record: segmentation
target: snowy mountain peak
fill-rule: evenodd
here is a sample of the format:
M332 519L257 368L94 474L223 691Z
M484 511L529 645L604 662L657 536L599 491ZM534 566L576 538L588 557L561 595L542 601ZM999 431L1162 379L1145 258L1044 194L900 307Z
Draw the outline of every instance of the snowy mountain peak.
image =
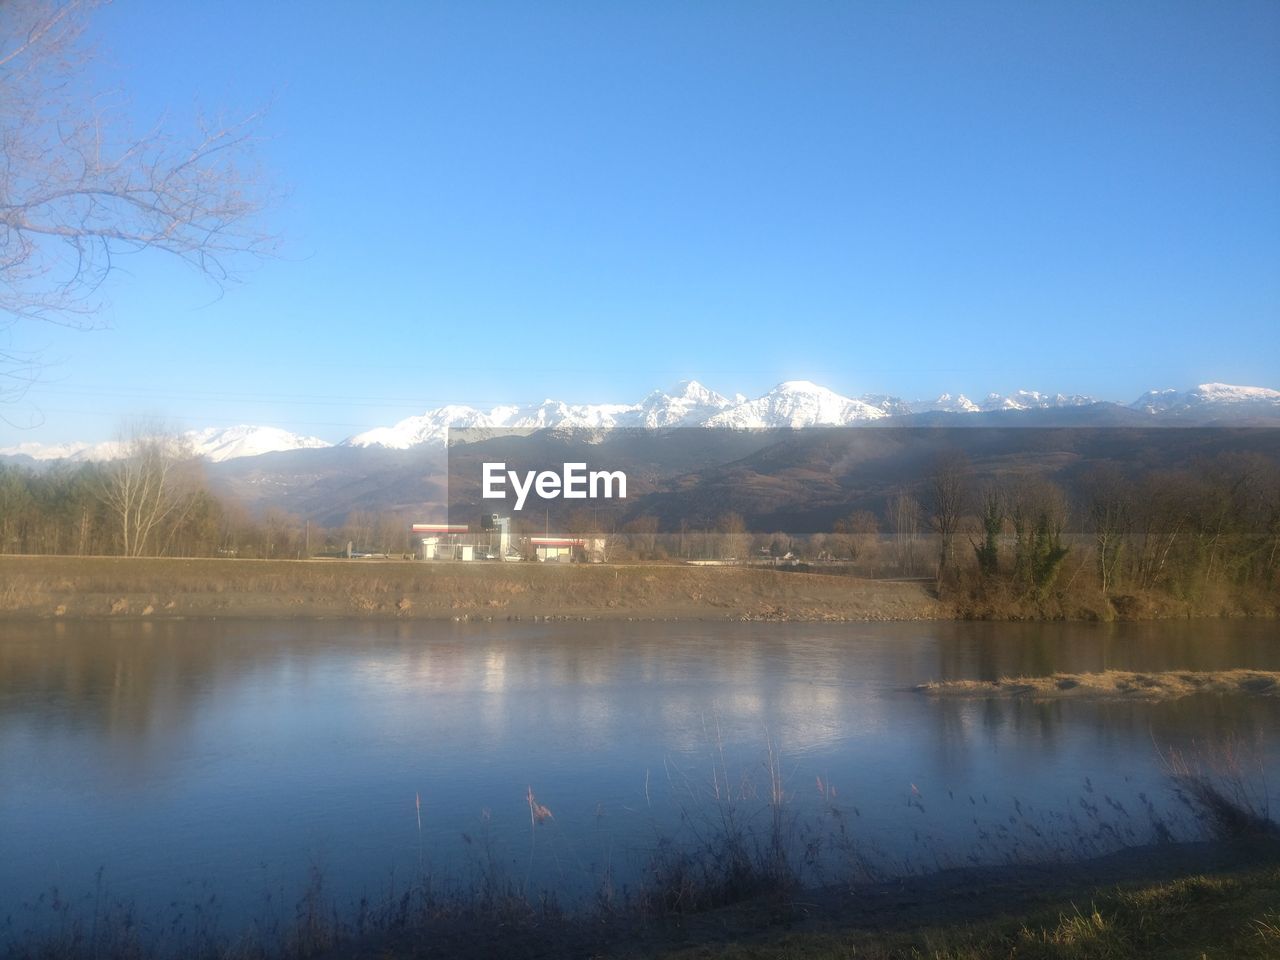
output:
M297 435L279 428L245 425L194 430L180 434L193 454L214 462L271 452L330 447L330 443L319 438ZM127 445L120 441L106 441L94 444L74 443L48 445L30 442L0 449L0 455L25 456L37 461L68 460L78 462L101 462L117 459L125 455Z
M1036 409L1047 406L1045 395L1038 392L1020 389L1009 395L1002 395L990 392L981 405L981 409L990 411L995 410L1017 410Z
M25 442L0 449L0 456L26 457L41 462L46 461L67 460L75 462L97 462L115 459L122 455L123 445L117 441L105 441L97 443L73 442L55 444L44 444L37 442Z
M620 425L620 418L635 409L634 405L622 404L570 404L549 399L533 407L518 409L508 422L492 425L518 428L537 429L553 427L576 428L608 428Z
M1263 387L1243 386L1214 382L1202 384L1184 392L1176 389L1152 390L1139 397L1130 407L1150 414L1206 412L1221 407L1237 408L1242 406L1255 407L1265 411L1280 407L1280 391Z
M266 453L302 449L313 449L329 447L331 443L315 437L296 435L280 428L243 425L225 428L208 428L183 434L191 444L195 454L214 462Z
M870 394L854 399L808 380L788 380L752 400L740 392L729 398L694 380L683 380L667 392L655 391L637 403L570 403L549 399L532 405L503 404L486 410L464 405L449 404L346 438L341 446L405 449L427 444L444 445L450 428L543 428L606 429L616 427L665 428L691 426L727 427L737 429L847 425L912 414L940 412L962 415L984 412L1038 410L1095 404L1090 397L1020 390L1008 395L990 393L978 404L962 394L943 393L933 400L907 402L892 395ZM1152 390L1132 403L1130 408L1163 417L1187 417L1209 422L1220 417L1280 417L1280 390L1211 382L1186 390ZM274 428L242 426L191 431L184 435L196 454L215 462L265 453L327 447L327 441ZM106 461L122 455L119 442L46 444L26 442L0 449L0 455L38 460Z
M648 396L635 408L629 419L631 425L653 428L697 425L710 416L732 405L732 401L694 380L686 380L676 384L669 393L655 391Z
M931 401L918 401L907 405L910 413L936 412L961 413L972 413L981 411L980 406L962 394L951 395L950 393L944 393Z
M778 384L770 392L776 394L810 394L840 396L833 391L808 380L789 380Z
M821 425L838 425L877 419L888 415L885 410L864 401L849 398L807 380L794 380L781 383L762 397L736 404L706 420L705 425L743 429L778 427L803 427Z
M977 408L983 411L1044 409L1063 407L1085 406L1097 402L1094 398L1081 395L1066 395L1059 393L1052 396L1035 391L1020 389L1009 395L990 393Z
M1197 386L1190 394L1202 399L1203 402L1227 403L1252 402L1260 401L1273 403L1280 402L1280 391L1261 387L1242 386L1219 383L1208 383Z
M727 399L696 380L683 380L676 383L667 395L674 399L682 399L702 404L715 405L727 403Z
M446 405L419 415L406 418L389 427L374 428L348 438L340 445L358 447L380 446L391 449L405 449L425 443L445 443L449 427L458 428L503 426L506 419L519 408L510 406L497 408L487 413L465 405Z

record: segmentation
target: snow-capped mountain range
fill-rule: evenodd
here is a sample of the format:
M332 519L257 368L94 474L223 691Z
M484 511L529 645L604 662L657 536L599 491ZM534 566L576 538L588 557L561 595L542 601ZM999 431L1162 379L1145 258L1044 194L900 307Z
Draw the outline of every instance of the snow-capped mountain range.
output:
M959 395L944 394L929 401L906 401L882 394L850 398L808 380L785 381L760 397L724 396L695 381L682 381L669 392L655 391L636 403L571 404L549 399L529 405L506 404L484 409L460 405L448 405L352 436L336 444L276 428L245 425L189 431L185 436L196 454L214 463L273 452L335 446L398 449L444 444L449 428L582 428L708 426L740 429L848 425L913 414L930 413L968 414L1084 407L1100 402L1083 395L1049 395L1023 390L1007 395L993 393L978 401ZM1128 405L1129 409L1164 419L1246 411L1280 417L1280 390L1208 382L1189 390L1152 390ZM0 449L0 456L27 457L36 460L107 460L120 455L121 443L109 442L46 445L28 442Z
M1156 414L1249 405L1280 407L1280 391L1261 387L1238 386L1220 383L1207 383L1185 392L1172 389L1148 391L1132 404L1130 408L1151 414Z
M212 462L255 456L263 453L310 448L330 447L334 444L314 437L300 436L279 428L241 425L224 428L209 428L185 432L182 437L189 443L193 453ZM79 461L98 461L115 459L123 454L125 444L116 440L94 443L70 443L47 445L36 443L25 443L0 449L0 456L25 456L38 461L64 460Z

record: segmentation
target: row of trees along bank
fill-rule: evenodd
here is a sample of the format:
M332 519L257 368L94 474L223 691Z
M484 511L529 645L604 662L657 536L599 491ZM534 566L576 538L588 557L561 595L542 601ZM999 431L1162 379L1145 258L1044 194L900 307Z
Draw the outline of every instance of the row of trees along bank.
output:
M202 463L183 438L161 433L141 433L124 442L123 456L110 461L62 464L38 471L14 464L0 464L0 553L24 554L197 557L300 558L326 553L341 553L349 541L367 550L399 555L408 548L407 517L356 510L340 528L322 528L292 514L273 509L254 519L240 504L217 497L208 489Z
M996 611L1013 605L1040 608L1071 595L1094 594L1107 601L1155 592L1193 602L1242 593L1274 600L1280 593L1280 464L1259 453L1234 453L1201 460L1181 468L1127 473L1110 464L1090 468L1060 484L1032 471L978 478L962 456L941 461L923 487L922 502L937 549L936 578L939 595L951 594Z
M737 563L791 561L838 565L845 571L870 576L930 576L941 596L995 606L1052 604L1071 591L1107 598L1152 591L1192 599L1226 589L1280 595L1280 465L1261 454L1229 454L1172 470L1125 473L1105 465L1057 480L1038 472L978 473L961 457L944 458L915 483L865 501L822 533L751 533L743 516L729 511L697 529L687 523L666 531L652 516L637 516L607 534L606 560L619 561L711 559ZM362 551L399 556L409 552L408 515L355 511L341 527L327 529L276 509L254 518L240 505L215 497L207 488L201 463L182 438L151 431L125 441L124 456L108 462L64 465L38 471L0 463L0 552L83 555L292 558L341 553L349 542Z

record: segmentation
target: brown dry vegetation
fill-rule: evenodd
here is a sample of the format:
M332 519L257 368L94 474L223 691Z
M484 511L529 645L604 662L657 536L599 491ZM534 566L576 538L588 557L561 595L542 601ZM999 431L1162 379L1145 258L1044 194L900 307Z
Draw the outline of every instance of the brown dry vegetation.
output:
M737 566L694 566L676 563L578 564L420 562L396 560L259 560L212 558L145 558L0 555L0 617L67 618L359 617L404 620L582 619L828 621L971 619L1143 620L1235 616L1275 617L1275 598L1260 604L1219 601L1192 603L1151 592L1107 603L1105 611L1085 603L1030 608L1016 603L975 611L964 597L947 595L939 601L932 584L867 579L854 576Z
M981 582L976 572L969 571L958 577L948 596L959 619L1003 621L1058 620L1093 621L1124 621L1202 618L1248 618L1273 619L1280 615L1280 596L1269 586L1218 583L1200 586L1196 591L1172 591L1159 587L1133 587L1123 593L1103 594L1088 568L1094 559L1085 549L1068 568L1066 578L1048 594L1041 596L1019 590L1007 583Z
M0 616L48 618L63 617L363 617L393 619L523 619L546 618L797 620L904 620L950 618L952 609L932 598L922 585L742 567L696 567L677 565L473 564L362 560L266 561L243 560L25 556L0 558Z
M1184 877L1162 882L1105 887L1040 904L1024 913L995 910L977 922L958 922L809 932L802 930L735 933L733 940L655 951L618 951L614 956L646 956L672 960L835 960L924 960L1139 960L1144 957L1165 960L1236 960L1280 957L1280 869L1262 868L1246 871ZM381 955L397 959L427 955L404 952Z
M1080 674L1056 673L1050 676L1005 678L993 681L977 680L938 681L917 685L916 690L936 696L983 698L1011 698L1046 699L1080 698L1173 699L1197 693L1221 693L1239 695L1280 696L1280 672L1235 669L1219 671L1173 671L1141 673L1114 670Z

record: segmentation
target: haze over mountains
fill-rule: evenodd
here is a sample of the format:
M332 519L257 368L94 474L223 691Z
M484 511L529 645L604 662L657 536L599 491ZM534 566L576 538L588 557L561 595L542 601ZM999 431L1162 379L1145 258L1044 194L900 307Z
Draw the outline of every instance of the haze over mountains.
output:
M758 398L722 395L693 380L679 383L669 392L655 391L636 403L571 404L549 399L531 405L506 404L487 409L451 404L346 438L337 444L315 437L297 435L279 428L245 425L189 431L186 435L196 454L214 463L272 453L334 447L397 450L444 445L449 428L578 428L711 426L743 429L851 425L896 418L944 415L963 416L1096 407L1096 421L1203 423L1280 418L1280 390L1209 382L1187 390L1152 390L1126 406L1081 395L1046 394L1023 390L1007 395L992 393L977 401L960 394L945 394L928 401L907 401L884 394L850 398L807 380L786 381ZM0 457L37 461L110 459L120 454L120 443L108 442L47 444L32 442L0 448Z

